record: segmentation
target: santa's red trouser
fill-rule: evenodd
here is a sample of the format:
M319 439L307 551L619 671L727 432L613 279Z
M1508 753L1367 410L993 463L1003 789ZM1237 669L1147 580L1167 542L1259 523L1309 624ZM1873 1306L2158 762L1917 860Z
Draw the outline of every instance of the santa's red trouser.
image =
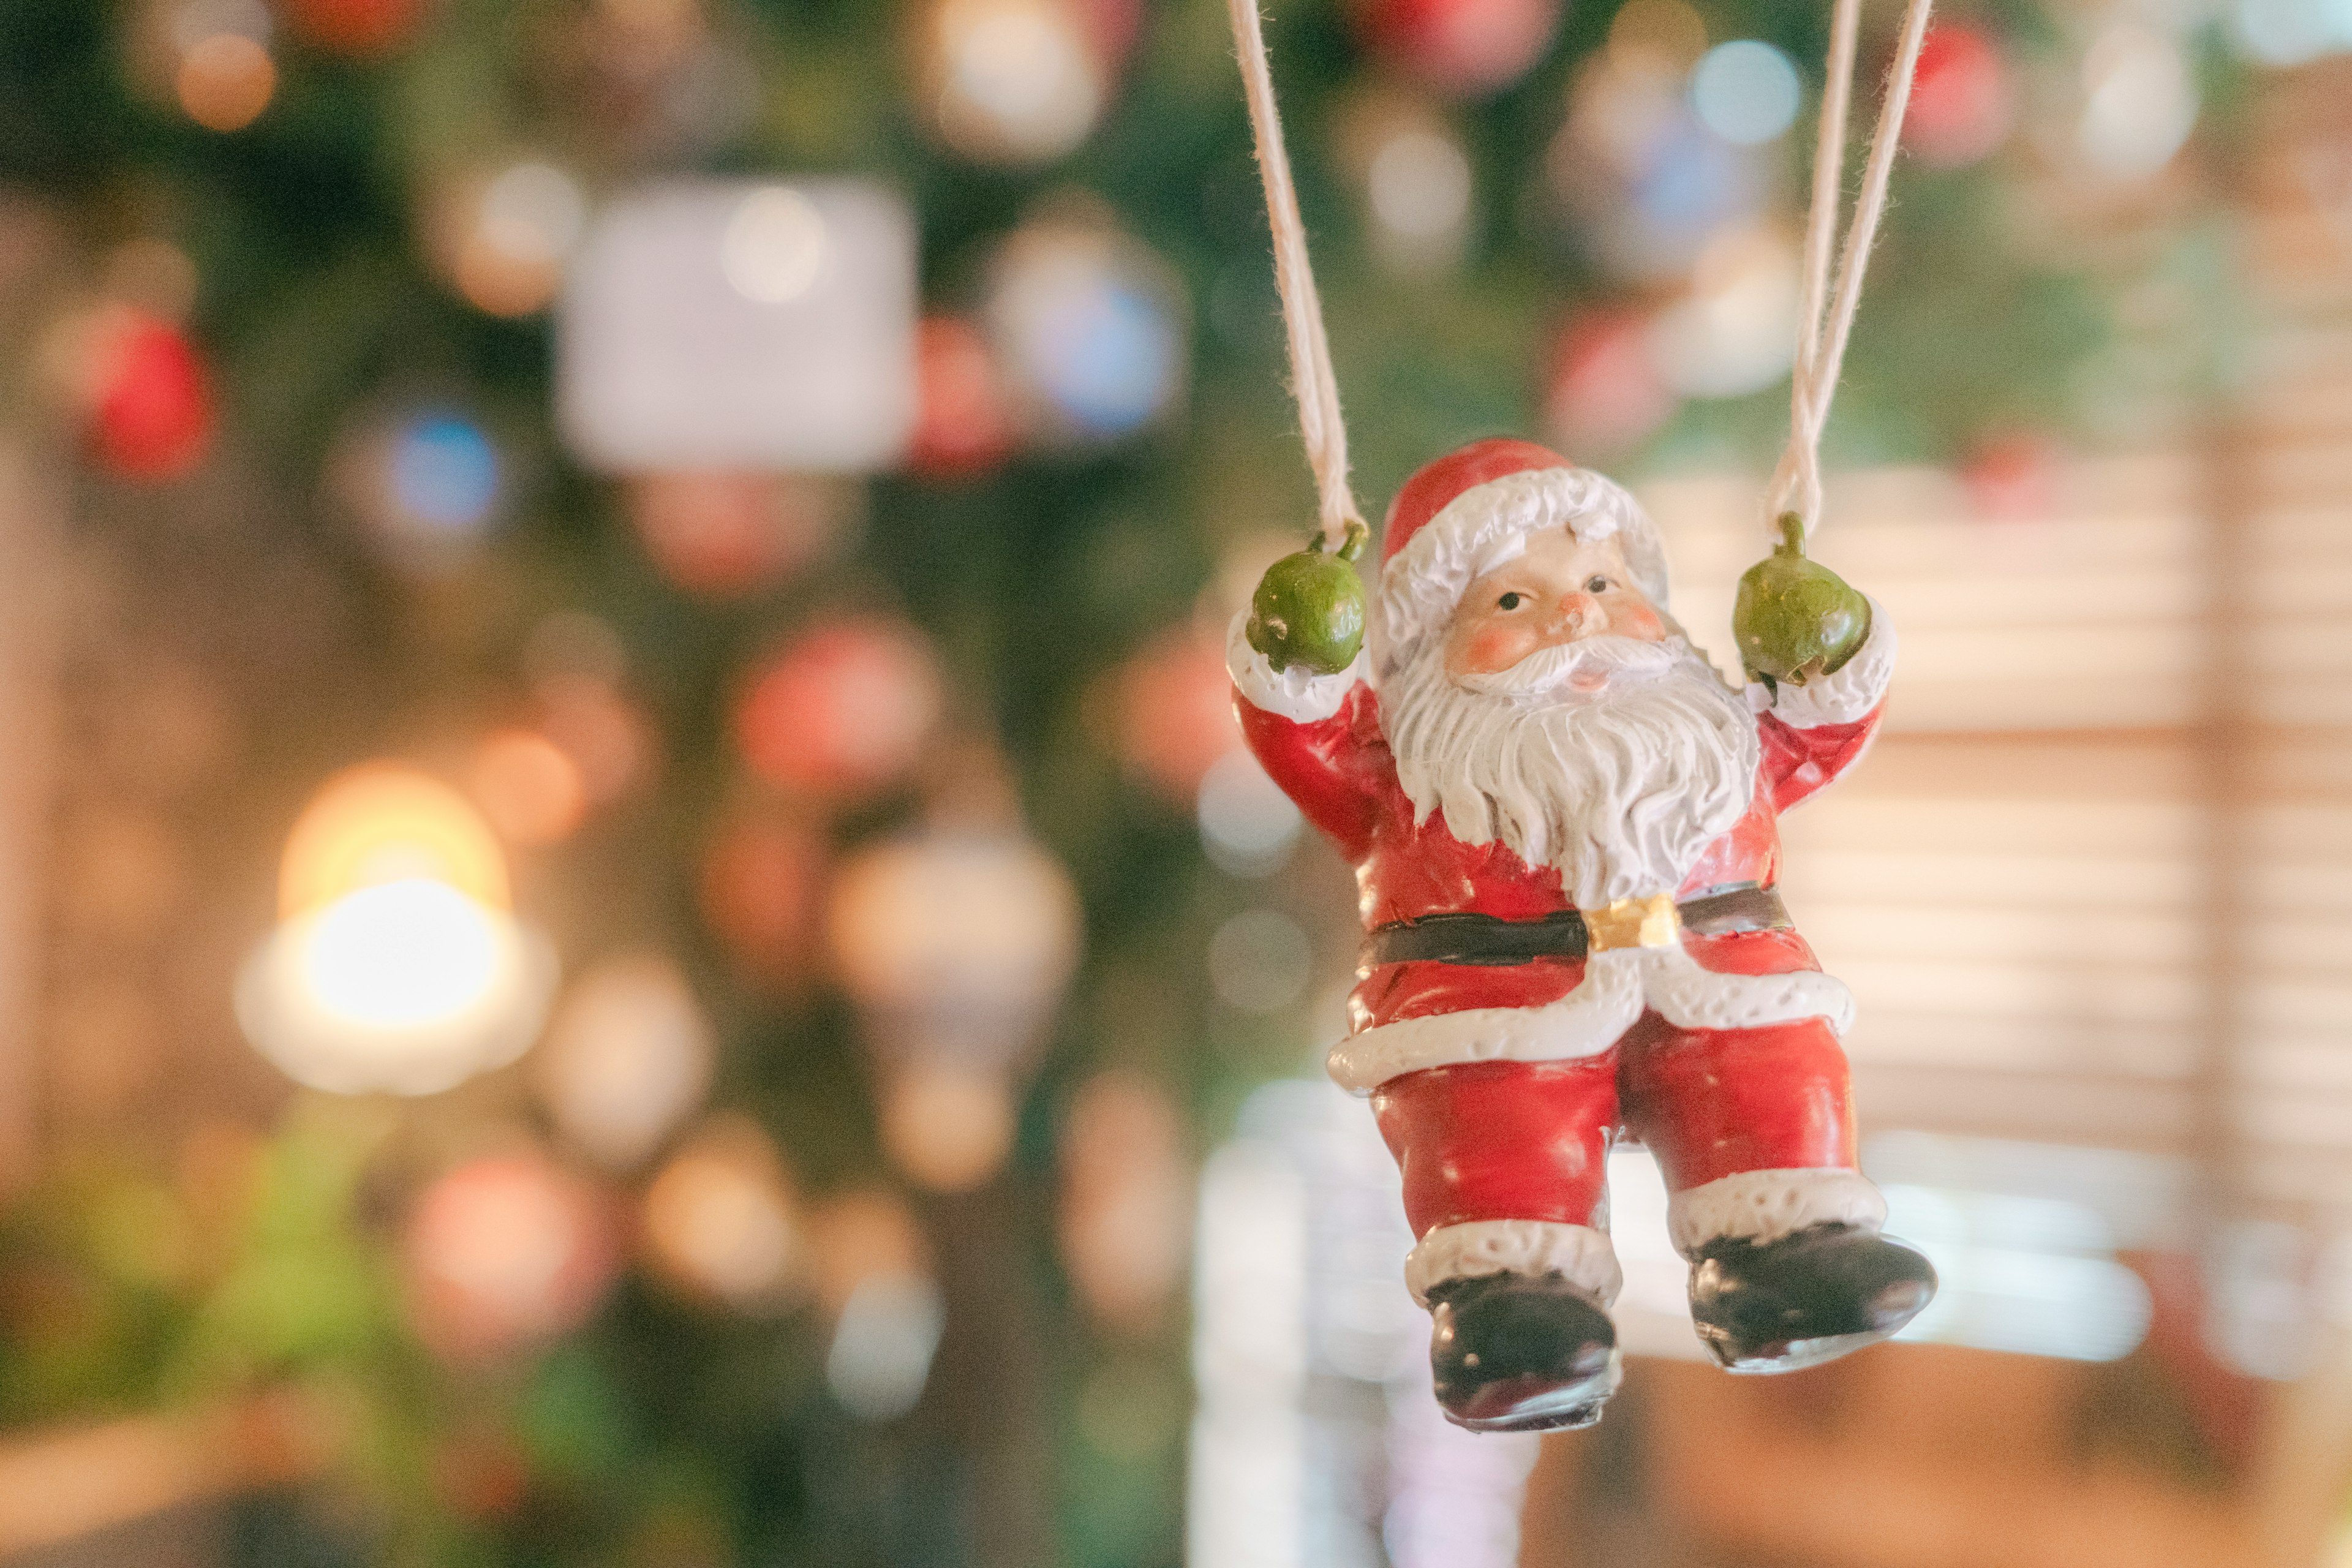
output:
M1607 1303L1619 1278L1605 1234L1607 1151L1620 1125L1653 1151L1666 1180L1675 1244L1685 1254L1726 1236L1764 1239L1825 1218L1875 1225L1884 1209L1857 1171L1847 1062L1830 1023L1820 1017L1728 1030L1680 1029L1649 1012L1610 1050L1564 1060L1461 1063L1411 1071L1380 1085L1371 1100L1381 1131L1402 1171L1404 1208L1419 1246L1408 1274L1417 1296L1447 1279L1502 1271L1561 1273Z

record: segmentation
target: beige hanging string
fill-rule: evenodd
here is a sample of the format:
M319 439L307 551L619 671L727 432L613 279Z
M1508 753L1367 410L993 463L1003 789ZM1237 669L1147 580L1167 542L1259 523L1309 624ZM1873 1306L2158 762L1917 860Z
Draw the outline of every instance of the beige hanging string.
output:
M1307 458L1317 484L1321 530L1326 548L1337 551L1350 531L1364 526L1349 487L1346 433L1320 307L1286 150L1255 0L1228 0L1273 234L1276 278L1287 336L1293 384Z
M1835 296L1830 295L1830 245L1839 202L1861 0L1836 0L1827 83L1820 124L1805 249L1799 341L1793 371L1790 439L1768 491L1768 521L1795 512L1808 532L1819 525L1822 489L1819 461L1820 442L1859 301L1863 279L1885 200L1933 0L1908 0L1895 60L1891 67L1853 216L1837 263Z

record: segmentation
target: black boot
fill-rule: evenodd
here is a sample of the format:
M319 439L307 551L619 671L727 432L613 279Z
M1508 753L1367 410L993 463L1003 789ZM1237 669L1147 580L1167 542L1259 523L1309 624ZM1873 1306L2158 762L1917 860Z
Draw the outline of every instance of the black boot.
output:
M1721 1364L1736 1373L1768 1373L1799 1370L1832 1360L1892 1335L1920 1312L1934 1297L1937 1279L1927 1258L1902 1242L1845 1225L1826 1223L1759 1246L1742 1238L1707 1243L1694 1258L1689 1289L1694 1322L1700 1337Z
M1434 1322L1431 1355L1436 1394L1449 1420L1473 1431L1537 1431L1590 1426L1600 1418L1601 1405L1618 1385L1620 1368L1614 1327L1600 1305L1556 1274L1538 1277L1504 1273L1446 1281L1427 1291Z

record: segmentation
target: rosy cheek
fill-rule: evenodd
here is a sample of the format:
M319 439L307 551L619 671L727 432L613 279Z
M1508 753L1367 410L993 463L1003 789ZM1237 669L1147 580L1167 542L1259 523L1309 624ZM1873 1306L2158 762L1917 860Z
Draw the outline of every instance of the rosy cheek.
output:
M1612 630L1639 639L1656 640L1664 636L1664 624L1656 611L1645 604L1629 604L1612 615Z
M1474 634L1464 648L1463 662L1468 669L1481 673L1496 673L1510 668L1525 656L1533 640L1532 632L1521 626L1505 625L1486 627Z

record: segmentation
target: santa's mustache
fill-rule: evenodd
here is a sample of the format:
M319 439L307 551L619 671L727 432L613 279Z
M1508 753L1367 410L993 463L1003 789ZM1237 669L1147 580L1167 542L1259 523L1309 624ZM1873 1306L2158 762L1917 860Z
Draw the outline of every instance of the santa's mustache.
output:
M1452 678L1461 689L1482 695L1530 697L1552 694L1576 677L1659 676L1673 670L1692 653L1685 639L1675 636L1656 641L1603 634L1537 649L1504 670L1494 672L1465 672Z

